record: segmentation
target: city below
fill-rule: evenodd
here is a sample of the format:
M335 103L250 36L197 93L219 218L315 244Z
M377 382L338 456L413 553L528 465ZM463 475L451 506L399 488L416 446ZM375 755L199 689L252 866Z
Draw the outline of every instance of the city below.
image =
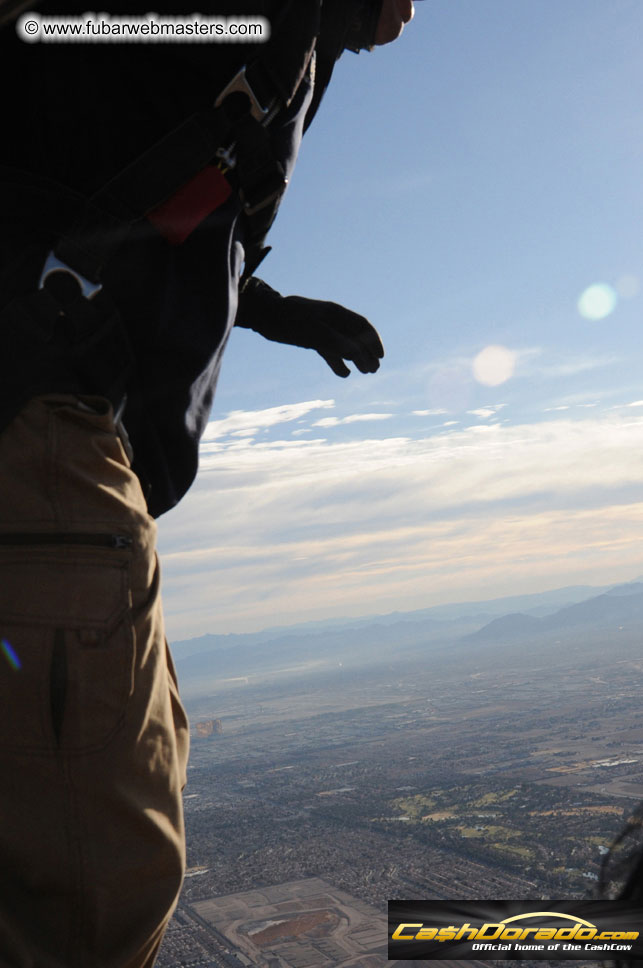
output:
M192 750L185 799L189 867L180 903L161 949L157 968L248 968L328 968L347 965L380 968L387 962L387 899L538 899L595 897L602 862L629 813L643 797L643 713L640 697L643 586L634 584L566 604L537 603L528 614L455 614L438 622L423 614L349 627L281 632L280 645L251 636L235 638L228 649L207 650L203 639L176 648L180 680L185 675L192 728ZM225 669L218 678L206 670Z

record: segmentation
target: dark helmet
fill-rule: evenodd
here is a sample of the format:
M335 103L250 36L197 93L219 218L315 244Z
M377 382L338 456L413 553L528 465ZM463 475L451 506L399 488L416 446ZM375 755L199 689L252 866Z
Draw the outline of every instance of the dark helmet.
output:
M345 39L344 48L357 53L361 50L369 50L373 48L377 26L382 8L383 0L357 0L352 5L352 11L349 17ZM346 7L350 8L351 4L346 3Z

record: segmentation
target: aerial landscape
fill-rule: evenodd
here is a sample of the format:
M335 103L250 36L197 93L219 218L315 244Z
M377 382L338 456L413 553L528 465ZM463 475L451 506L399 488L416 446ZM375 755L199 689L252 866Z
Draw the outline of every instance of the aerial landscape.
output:
M643 968L643 340L643 101L643 1L634 0L207 0L201 13L160 3L160 12L51 12L49 1L0 0L0 28L9 55L5 103L5 241L2 259L5 381L1 417L0 586L0 968L390 968L414 960L439 968L570 965L553 946L529 945L515 924L512 949L475 930L473 947L449 947L430 919L441 901L446 929L466 910L494 920L504 901L508 921L593 912L625 893L642 948L585 945L569 968ZM227 34L182 31L205 22L227 23Z
M342 57L315 126L309 131L275 236L264 279L280 291L328 298L364 314L380 332L387 353L377 378L355 374L340 384L317 357L234 328L200 455L200 477L179 507L158 522L167 627L192 728L192 750L185 799L189 868L179 907L161 951L160 968L381 966L387 959L387 899L581 898L596 892L602 859L643 793L643 723L640 699L643 632L641 314L641 3L570 0L567 4L434 0L417 4L415 23L383 57Z
M591 897L596 890L601 862L628 814L643 796L643 713L640 692L643 585L636 581L611 588L574 587L532 596L276 630L251 635L207 636L174 644L180 681L192 723L192 752L185 798L189 866L181 901L161 951L160 967L258 965L274 968L343 965L381 966L387 961L386 906L387 899L531 899Z

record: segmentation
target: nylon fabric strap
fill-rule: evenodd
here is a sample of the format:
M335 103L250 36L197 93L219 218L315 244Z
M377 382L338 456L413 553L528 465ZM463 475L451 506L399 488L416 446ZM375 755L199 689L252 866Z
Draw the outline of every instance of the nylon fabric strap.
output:
M55 246L55 254L60 260L92 282L99 283L103 266L128 234L132 225L167 200L214 159L218 148L227 147L234 141L238 120L228 117L224 101L221 107L194 114L146 151L89 199L79 217ZM247 75L259 98L277 99L285 106L292 101L309 65L320 27L321 0L291 0L273 25L271 38L247 67ZM265 236L276 210L270 213L271 206L267 206ZM255 229L254 237L262 234Z

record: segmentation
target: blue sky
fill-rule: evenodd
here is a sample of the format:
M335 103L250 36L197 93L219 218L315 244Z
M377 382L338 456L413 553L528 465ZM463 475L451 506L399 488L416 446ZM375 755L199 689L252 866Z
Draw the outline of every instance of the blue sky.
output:
M168 630L173 639L210 632L244 631L305 620L418 608L445 602L535 591L578 582L602 584L643 575L643 395L640 320L643 303L643 58L643 5L634 0L426 0L398 43L369 55L344 54L316 121L306 137L295 174L270 239L273 251L261 270L265 280L282 292L338 301L368 316L381 334L387 351L379 374L337 379L315 353L266 342L249 331L234 331L202 452L201 477L183 503L159 522Z

